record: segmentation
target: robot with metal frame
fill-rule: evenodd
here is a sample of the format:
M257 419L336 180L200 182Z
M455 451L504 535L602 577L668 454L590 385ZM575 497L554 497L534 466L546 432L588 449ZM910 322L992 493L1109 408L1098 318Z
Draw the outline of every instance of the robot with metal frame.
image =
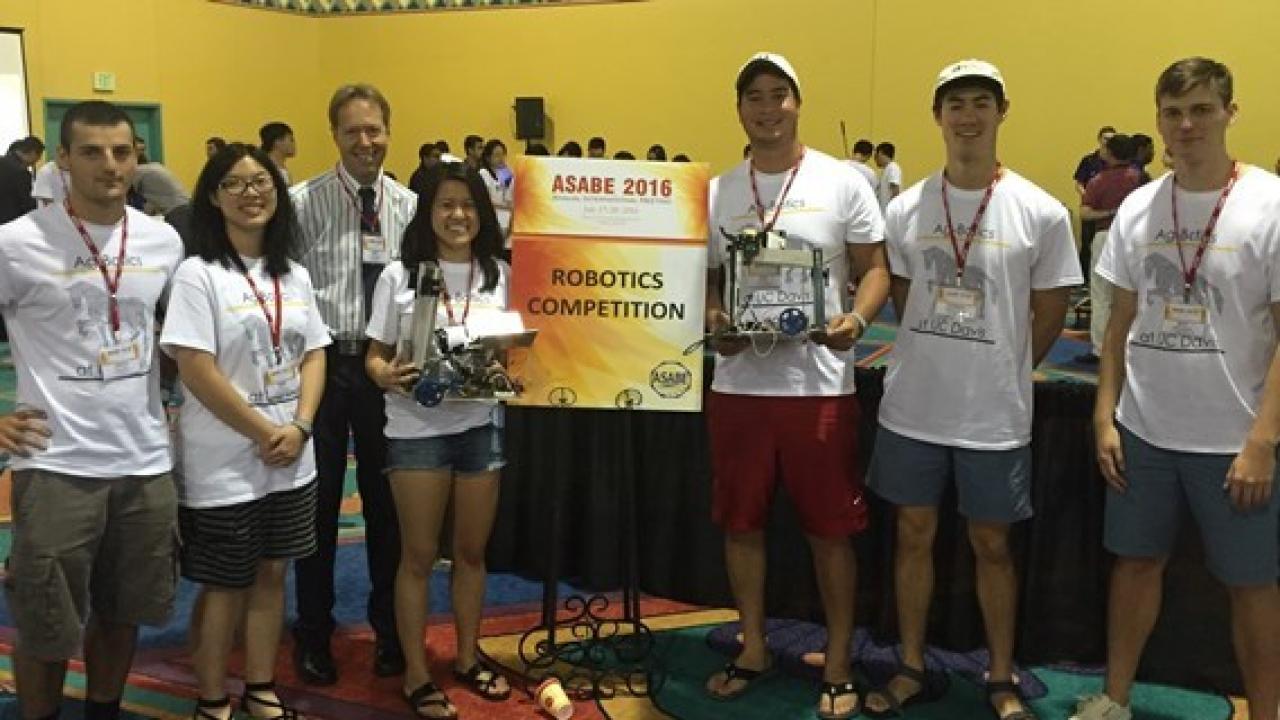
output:
M402 332L397 351L398 357L418 368L420 375L409 391L415 400L425 407L435 407L446 399L476 400L513 398L522 390L519 382L511 377L500 362L506 348L530 346L536 334L536 330L471 337L465 326L437 327L437 305L444 287L442 271L437 263L425 260L410 272L409 285L415 294L409 332Z
M827 271L824 265L822 250L796 237L790 239L809 248L788 248L788 237L784 231L762 231L748 227L734 235L720 229L728 241L727 288L729 325L716 336L731 339L765 337L773 341L786 340L806 340L814 333L824 331L827 322L825 304ZM758 296L771 291L781 294L784 286L783 277L794 277L795 272L806 275L812 300L780 304L784 306L774 317L772 312L780 303L762 303Z

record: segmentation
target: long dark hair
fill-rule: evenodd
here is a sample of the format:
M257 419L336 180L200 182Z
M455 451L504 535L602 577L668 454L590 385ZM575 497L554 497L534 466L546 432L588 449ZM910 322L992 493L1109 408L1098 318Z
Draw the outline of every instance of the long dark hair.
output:
M415 214L402 236L401 263L409 270L415 269L418 263L425 260L438 261L437 237L432 226L432 209L435 198L445 181L454 180L464 183L469 190L479 218L479 230L471 245L472 257L480 266L484 275L483 291L491 291L497 284L500 275L496 259L503 246L503 234L483 180L476 171L461 163L440 163L426 171Z
M497 139L491 139L485 145L482 152L482 166L492 174L496 181L498 178L498 167L494 165L492 161L493 153L497 148L501 148L505 153L507 149L504 143Z
M220 208L212 202L219 188L219 184L239 161L247 157L254 159L272 177L276 198L276 209L265 228L263 246L266 271L274 279L289 273L289 257L295 243L297 228L296 216L285 181L272 160L262 151L249 145L236 142L227 145L209 159L201 172L192 195L191 234L192 238L190 252L209 262L219 262L224 268L246 271L246 267L228 237L225 218Z

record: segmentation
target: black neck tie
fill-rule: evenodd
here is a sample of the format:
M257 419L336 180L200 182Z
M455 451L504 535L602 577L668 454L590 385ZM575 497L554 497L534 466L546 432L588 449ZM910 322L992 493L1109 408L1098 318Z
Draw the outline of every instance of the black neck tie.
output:
M380 233L380 224L375 201L376 194L374 189L370 187L362 187L357 190L360 201L360 227L361 233ZM382 264L363 262L361 275L362 283L362 293L364 304L364 317L367 322L370 317L372 308L372 296L378 278L383 268Z
M362 187L357 190L360 201L360 228L362 232L375 233L379 232L379 220L377 208L375 204L376 192L372 187Z

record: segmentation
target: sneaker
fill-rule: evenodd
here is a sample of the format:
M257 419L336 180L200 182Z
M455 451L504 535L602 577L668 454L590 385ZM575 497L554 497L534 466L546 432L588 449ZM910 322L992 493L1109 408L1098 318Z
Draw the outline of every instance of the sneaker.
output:
M1132 720L1132 711L1127 707L1119 705L1104 694L1084 696L1078 701L1074 715L1070 716L1069 720Z

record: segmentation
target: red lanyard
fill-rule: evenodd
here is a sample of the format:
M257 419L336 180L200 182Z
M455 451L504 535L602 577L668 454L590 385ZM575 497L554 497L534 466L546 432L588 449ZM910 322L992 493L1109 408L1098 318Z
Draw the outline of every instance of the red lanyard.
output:
M941 191L946 223L946 230L956 256L956 274L957 280L962 279L971 247L981 221L987 209L996 186L1003 174L1001 166L997 164L993 177L976 211L972 221L967 231L964 246L960 245L956 236L949 203L945 170L941 176Z
M1174 243L1177 250L1184 281L1184 302L1190 302L1191 291L1210 240L1226 201L1239 175L1240 166L1238 162L1233 161L1231 174L1210 215L1200 240L1191 265L1187 265L1182 249L1182 237L1176 198L1176 177L1171 187L1171 203L1175 238Z
M281 336L283 320L282 305L282 297L279 277L273 278L275 298L275 312L274 317L267 305L266 299L251 276L250 272L246 270L244 276L257 300L266 319L270 334L272 345L277 363L281 362Z
M476 263L473 260L470 266L465 296L465 301L461 324L465 325L469 312L471 301L474 273ZM455 319L447 283L442 276L442 287L441 298L444 304L450 327L451 326L458 324Z
M806 149L802 146L800 155L788 178L780 194L777 198L771 220L765 221L765 208L760 196L755 176L754 161L751 162L749 172L752 190L757 212L761 226L761 231L766 232L771 231L777 221L804 157Z
M128 234L127 209L122 219L118 258L113 279L110 274L107 266L94 242L81 221L74 213L69 198L63 204L74 226L81 236L102 276L107 290L110 322L113 333L120 331L120 316L117 294L126 257L126 246Z
M384 190L385 178L380 177L377 207L371 216L364 213L362 206L356 192L351 189L344 178L340 165L335 165L335 172L345 192L353 203L363 223L371 227L377 227L385 194Z

